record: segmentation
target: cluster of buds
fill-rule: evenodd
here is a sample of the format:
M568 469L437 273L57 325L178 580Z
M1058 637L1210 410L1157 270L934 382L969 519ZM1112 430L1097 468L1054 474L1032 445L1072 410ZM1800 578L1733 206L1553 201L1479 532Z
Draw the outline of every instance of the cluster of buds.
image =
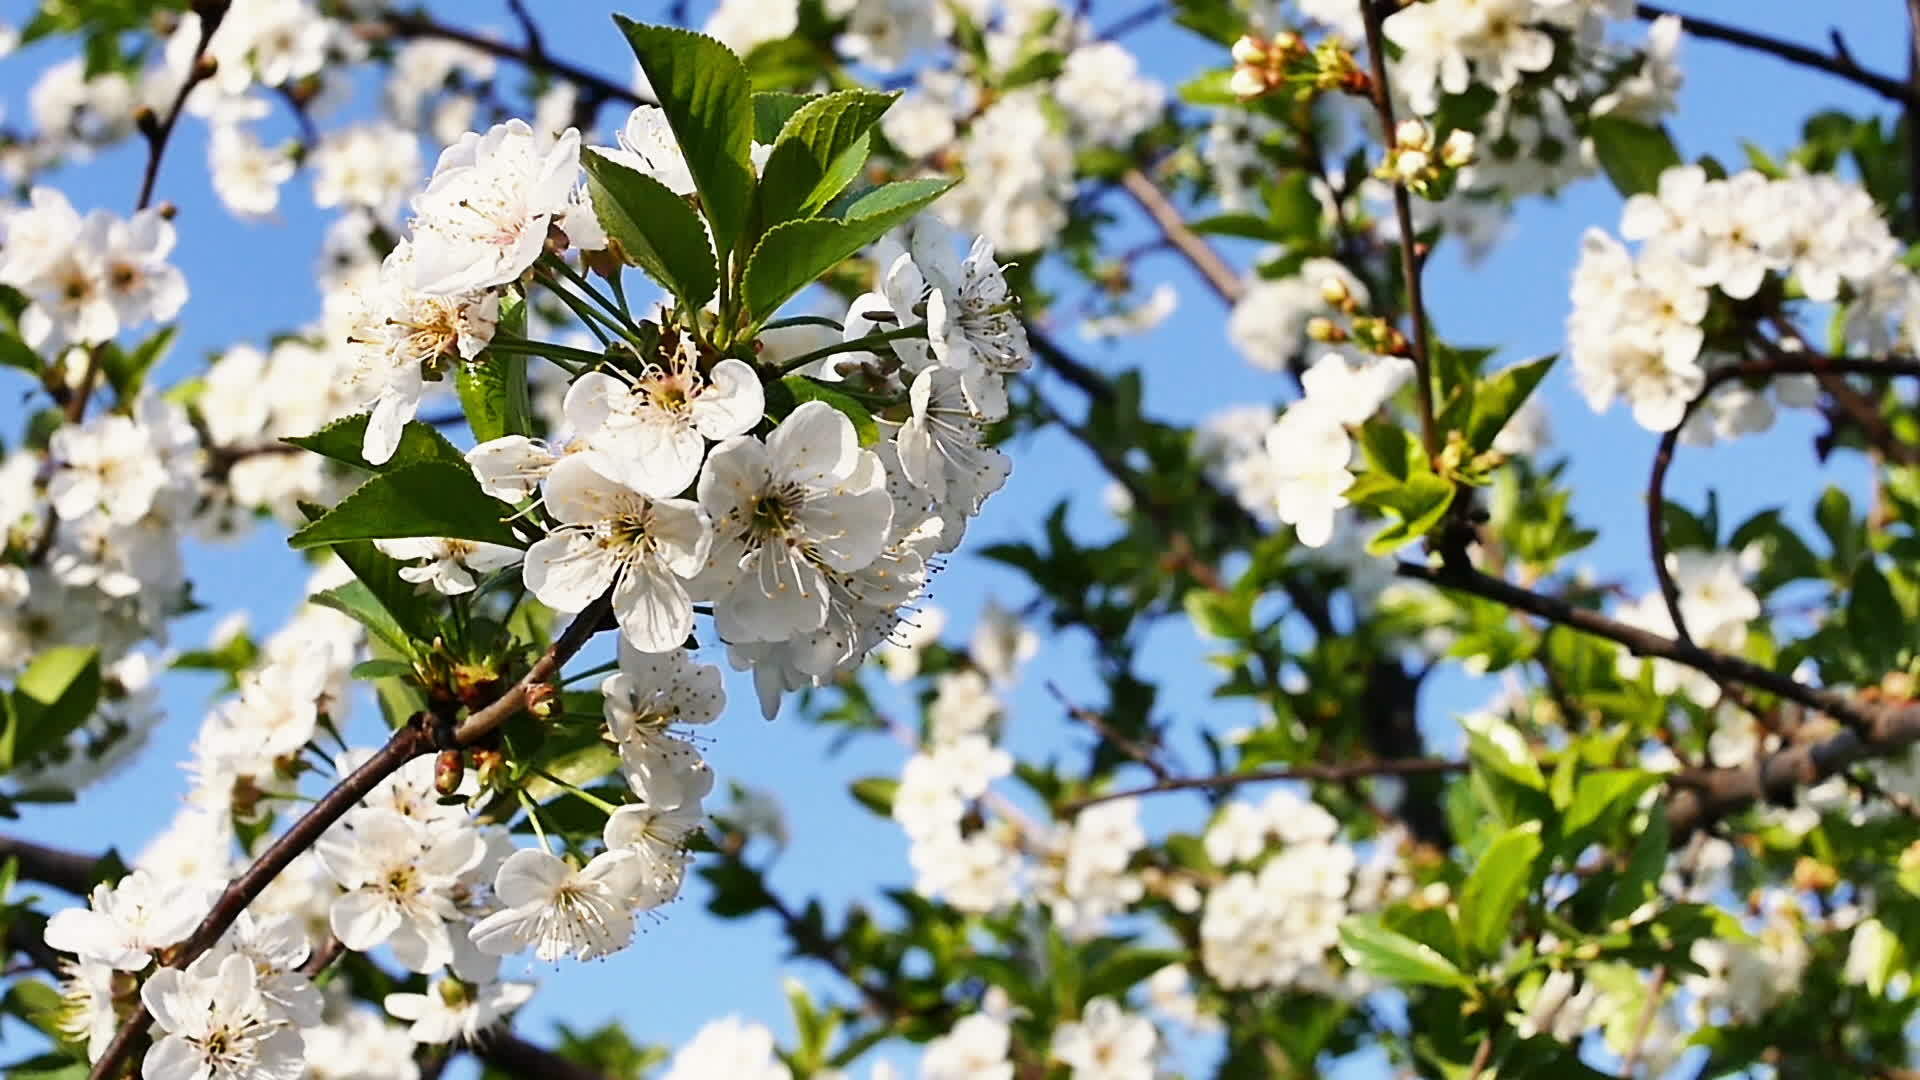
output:
M1472 132L1462 129L1452 130L1436 148L1435 131L1420 119L1406 119L1395 128L1394 140L1376 174L1381 179L1402 184L1415 194L1434 199L1444 198L1450 190L1459 170L1473 161L1475 149L1475 137Z
M1350 49L1335 38L1327 38L1311 48L1298 33L1282 31L1271 38L1243 34L1230 49L1234 64L1229 86L1241 100L1257 99L1291 83L1296 89L1296 96L1305 99L1316 93L1335 90L1364 95L1370 92L1371 80L1359 68Z

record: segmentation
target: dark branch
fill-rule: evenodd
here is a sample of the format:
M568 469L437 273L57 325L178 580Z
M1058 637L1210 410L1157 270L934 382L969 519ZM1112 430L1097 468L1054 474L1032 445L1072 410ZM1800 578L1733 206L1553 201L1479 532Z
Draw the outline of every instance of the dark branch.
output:
M1108 792L1063 804L1059 809L1061 816L1072 816L1091 806L1115 800L1166 792L1190 790L1210 790L1250 783L1305 780L1339 782L1369 777L1443 774L1463 771L1469 767L1466 761L1430 758L1417 758L1357 762L1348 764L1309 764L1270 769L1195 777L1170 777L1150 785Z
M1862 67L1842 48L1831 54L1823 53L1812 48L1727 24L1678 13L1649 3L1640 3L1635 8L1636 17L1650 21L1670 14L1680 16L1684 31L1700 38L1719 41L1776 57L1784 61L1837 76L1873 92L1890 101L1911 106L1915 97L1906 82Z
M405 38L433 38L452 41L497 58L508 60L571 82L589 99L639 105L657 103L626 86L574 64L535 51L529 46L518 46L442 23L423 13L396 13L386 15L385 25L393 35Z
M0 835L0 863L10 858L18 859L18 879L48 885L74 895L85 896L91 887L97 860L82 854L48 847L15 837Z

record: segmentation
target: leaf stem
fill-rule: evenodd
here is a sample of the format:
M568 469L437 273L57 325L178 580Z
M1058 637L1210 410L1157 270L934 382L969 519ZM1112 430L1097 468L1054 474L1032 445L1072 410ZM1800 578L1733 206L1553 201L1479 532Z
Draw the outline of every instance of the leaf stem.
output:
M610 815L618 809L616 805L572 783L554 775L544 769L534 768L533 773L604 812Z

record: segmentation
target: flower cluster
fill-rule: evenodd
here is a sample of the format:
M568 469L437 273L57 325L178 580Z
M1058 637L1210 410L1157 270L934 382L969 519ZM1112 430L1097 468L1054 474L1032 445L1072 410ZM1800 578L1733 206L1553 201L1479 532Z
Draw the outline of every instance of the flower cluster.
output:
M127 330L148 322L172 320L185 304L188 292L184 276L168 260L176 241L174 226L156 209L141 210L126 220L100 209L82 216L58 190L36 186L27 206L0 214L0 283L18 289L30 304L19 316L19 335L29 346L56 357L74 346L102 345Z
M1582 391L1596 411L1625 398L1642 427L1663 432L1679 425L1712 371L1750 356L1803 348L1797 332L1787 328L1780 339L1709 336L1710 313L1730 302L1775 296L1783 284L1810 302L1844 305L1844 335L1850 347L1877 353L1908 339L1920 283L1899 260L1902 250L1869 194L1853 182L1831 175L1797 175L1773 179L1753 170L1714 180L1699 166L1677 166L1662 173L1657 192L1633 196L1622 213L1621 235L1641 245L1636 253L1601 230L1588 230L1574 278L1568 333L1570 353ZM1692 416L1682 434L1691 442L1709 442L1771 427L1774 403L1804 407L1817 400L1818 388L1811 376L1775 378L1768 389L1727 382Z

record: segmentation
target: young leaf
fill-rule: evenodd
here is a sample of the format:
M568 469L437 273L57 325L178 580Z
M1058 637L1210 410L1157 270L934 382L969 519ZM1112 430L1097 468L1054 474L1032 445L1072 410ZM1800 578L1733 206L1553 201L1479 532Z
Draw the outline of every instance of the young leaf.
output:
M1601 115L1590 118L1588 130L1602 168L1623 196L1655 192L1662 171L1682 163L1681 157L1666 130L1614 115Z
M387 609L364 583L357 580L313 595L312 601L345 614L365 626L372 635L395 651L410 656L414 653L406 630L402 628Z
M1464 435L1470 448L1477 454L1489 450L1497 437L1544 377L1557 358L1555 353L1544 357L1510 366L1480 381L1474 388L1471 406L1464 422Z
M748 261L743 288L750 324L757 326L788 300L836 264L855 253L935 200L955 183L942 178L894 182L851 201L841 217L786 221L765 232Z
M1885 576L1871 557L1861 558L1855 569L1845 610L1845 627L1850 641L1869 671L1884 672L1897 664L1905 637L1906 618Z
M1387 928L1374 916L1354 916L1343 921L1339 930L1341 952L1348 962L1368 973L1389 983L1426 985L1464 989L1472 985L1470 979L1435 949Z
M1510 828L1495 838L1478 859L1475 868L1463 886L1459 904L1460 929L1466 942L1480 957L1496 957L1505 940L1512 915L1529 889L1533 864L1543 849L1540 822L1532 821Z
M754 141L770 146L776 142L788 119L796 112L811 101L816 99L816 95L812 95L775 91L754 92L752 98L754 117Z
M380 552L369 540L333 544L334 551L403 631L401 639L393 644L396 652L410 659L416 655L413 641L429 642L438 634L437 619L440 598L430 590L426 592L399 577L400 562Z
M646 25L616 14L615 19L654 90L688 166L712 230L720 262L724 264L745 227L755 183L749 152L755 122L748 72L738 57L720 42L708 36L673 27Z
M853 781L849 789L855 800L874 813L883 817L890 815L894 798L900 785L898 778L880 776L872 776Z
M497 352L489 349L482 352L472 361L458 364L455 378L456 389L469 425L477 441L484 442L510 434L527 435L532 434L531 411L526 374L527 357L523 354ZM522 296L510 295L500 302L498 330L518 335L525 333L526 305Z
M594 151L582 156L596 213L606 234L617 241L628 256L690 310L702 308L717 289L717 269L705 228L687 202L653 178L606 158Z
M853 178L864 162L867 132L897 98L899 94L851 90L828 94L805 103L785 122L766 165L760 192L763 225L769 226L812 211L832 200Z
M18 677L13 693L7 695L5 732L0 733L0 771L10 770L17 763L30 761L56 746L91 716L98 703L101 683L98 649L92 646L62 645L41 650Z
M160 330L129 352L111 344L101 347L101 368L115 394L116 401L128 404L138 397L147 375L164 357L177 334L177 325L170 325Z
M342 418L327 425L310 435L282 438L282 442L305 449L356 468L376 472L385 472L424 462L440 462L467 468L464 455L432 426L417 420L408 422L403 429L400 441L391 459L377 467L366 462L361 452L369 415L362 413Z
M307 548L354 540L413 537L445 537L514 546L525 545L503 521L513 513L512 508L484 494L464 462L459 466L438 462L424 462L377 474L321 517L289 537L290 547Z

